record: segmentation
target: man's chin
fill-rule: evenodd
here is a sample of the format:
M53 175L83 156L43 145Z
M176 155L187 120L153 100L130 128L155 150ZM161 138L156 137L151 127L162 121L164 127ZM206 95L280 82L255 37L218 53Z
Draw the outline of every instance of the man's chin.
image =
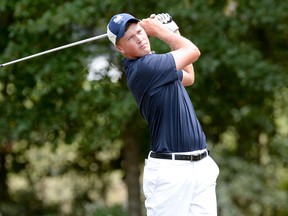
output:
M142 53L144 54L142 55L146 55L150 53L151 53L151 49L149 48L145 48L147 49L144 49Z

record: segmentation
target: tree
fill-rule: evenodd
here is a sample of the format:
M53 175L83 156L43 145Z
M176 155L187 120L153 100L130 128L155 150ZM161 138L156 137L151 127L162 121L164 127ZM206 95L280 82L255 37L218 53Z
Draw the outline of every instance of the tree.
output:
M196 70L196 82L192 88L187 88L208 140L212 155L218 163L221 171L218 185L219 215L283 215L287 214L287 134L287 51L287 3L268 0L259 2L249 1L172 1L168 2L142 1L130 1L126 2L79 0L56 2L26 0L22 1L9 0L0 2L0 35L1 63L100 34L105 33L107 23L114 14L124 11L133 14L141 19L153 13L169 12L180 27L181 34L192 40L200 48L202 55L194 66ZM149 133L126 86L124 73L118 82L112 82L107 72L116 67L122 71L120 64L120 57L108 41L104 39L96 42L72 48L0 69L0 135L1 145L0 212L4 202L15 202L15 197L8 189L7 180L11 174L19 175L29 169L30 164L24 153L30 149L49 144L54 150L62 143L73 145L77 143L79 147L75 161L68 163L59 175L63 175L72 170L83 176L95 173L103 182L101 195L105 196L107 173L117 169L124 170L129 192L130 215L141 215L139 174L144 158L148 154ZM96 56L104 56L110 64L99 73L101 79L90 82L86 79L88 72L87 64ZM49 208L36 196L29 204L30 212L42 211L34 208L36 202L43 212ZM153 48L158 52L168 51L169 47L161 42L151 39ZM86 192L74 199L90 202ZM99 152L113 152L105 161ZM39 179L49 176L52 172L43 172Z

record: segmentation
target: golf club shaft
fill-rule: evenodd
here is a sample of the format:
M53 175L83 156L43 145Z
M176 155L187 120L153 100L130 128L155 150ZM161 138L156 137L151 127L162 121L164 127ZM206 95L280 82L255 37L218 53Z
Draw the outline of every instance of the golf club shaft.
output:
M0 65L0 67L4 67L8 65L9 65L23 61L33 58L43 55L60 50L64 49L78 45L89 42L93 41L107 37L107 34L104 34L97 36L86 39L76 42L65 45L55 48L45 51L32 55L22 58L12 61L5 63Z

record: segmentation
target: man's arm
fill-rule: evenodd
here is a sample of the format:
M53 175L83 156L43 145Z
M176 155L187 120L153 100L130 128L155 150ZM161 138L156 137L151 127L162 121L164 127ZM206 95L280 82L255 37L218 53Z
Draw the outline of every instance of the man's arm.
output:
M193 84L195 80L195 76L193 64L192 63L186 66L182 69L183 73L182 84L185 86L189 86L193 85ZM179 30L175 30L177 31L173 32L180 35L180 31Z
M194 80L194 72L193 67L191 64L197 60L200 55L200 51L192 42L178 34L173 33L162 24L159 20L155 19L148 18L141 20L140 24L146 32L148 36L152 36L157 38L163 41L169 45L173 51L171 53L174 58L177 70L187 70L183 74L183 78L182 83L187 86L193 84Z

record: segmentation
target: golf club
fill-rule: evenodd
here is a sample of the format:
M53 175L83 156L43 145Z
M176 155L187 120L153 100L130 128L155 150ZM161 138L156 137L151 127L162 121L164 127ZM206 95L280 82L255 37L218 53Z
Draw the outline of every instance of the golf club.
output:
M64 49L78 45L93 41L107 37L107 34L104 34L97 36L86 39L76 42L65 45L55 48L44 51L39 53L22 58L12 61L6 63L0 64L0 67L4 67L15 63L27 60L33 58L43 55L60 50Z

